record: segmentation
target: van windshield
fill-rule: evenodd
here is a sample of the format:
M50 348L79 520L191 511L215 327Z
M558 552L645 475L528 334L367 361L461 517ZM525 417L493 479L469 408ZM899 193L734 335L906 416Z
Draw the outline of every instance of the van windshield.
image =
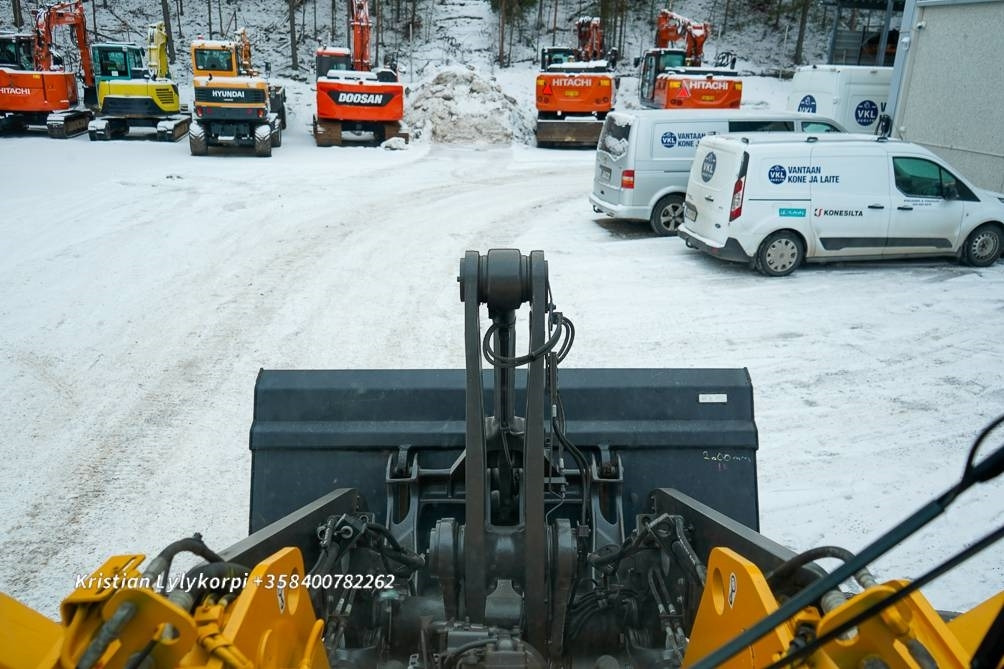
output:
M627 152L631 128L631 118L614 115L608 115L604 123L598 143L598 149L607 153L615 159L619 158Z

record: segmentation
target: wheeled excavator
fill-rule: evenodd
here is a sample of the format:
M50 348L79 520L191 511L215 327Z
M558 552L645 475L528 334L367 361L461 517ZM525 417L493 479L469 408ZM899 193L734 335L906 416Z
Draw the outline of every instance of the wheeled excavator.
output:
M80 67L84 88L84 105L96 102L93 69L88 44L85 13L82 0L73 0L40 7L35 14L34 32L30 34L0 34L0 84L0 131L22 131L31 126L45 126L50 137L62 139L84 133L92 116L90 109L80 105L77 77L73 72L65 71L63 59L54 49L54 31L59 26L71 27L74 41L80 55Z
M604 51L602 24L600 18L578 17L575 23L579 47L545 47L541 49L540 70L536 78L535 97L537 116L535 131L537 146L542 147L575 146L596 147L606 114L612 110L615 102L617 81L613 70L617 59L616 50Z
M639 100L643 107L665 109L722 109L737 108L741 105L742 83L734 69L736 58L731 52L722 52L712 68L704 65L704 45L711 32L711 23L698 22L666 9L661 9L657 19L655 48L649 50L635 63L641 65ZM683 49L675 45L682 40L686 43Z
M282 131L287 125L285 87L271 83L252 65L252 52L250 40L244 28L236 30L234 40L196 40L191 43L191 59L193 71L194 103L194 118L189 130L190 153L194 156L206 156L211 146L252 147L258 157L271 157L273 147L281 147Z
M111 557L64 600L58 624L7 597L0 597L0 666L4 669L170 669L188 667L259 669L489 669L858 668L1001 667L1004 654L1004 591L956 617L941 616L918 589L1002 537L1003 526L915 580L877 581L868 565L939 515L970 487L997 477L1004 471L1004 446L979 459L980 446L1004 420L999 417L977 437L958 483L856 554L830 545L797 554L757 533L756 435L751 380L745 369L560 369L576 338L571 318L557 308L543 251L494 250L464 254L457 277L464 316L464 370L261 370L256 383L250 442L252 453L250 536L216 553L197 535L170 543L150 561L137 553ZM183 552L203 560L181 575L170 570ZM841 565L829 573L815 562L835 558ZM517 330L529 333L517 346Z
M97 85L98 117L88 124L88 133L91 140L104 140L125 137L133 127L151 127L156 129L156 139L163 141L176 141L187 133L191 120L190 114L182 113L178 85L171 79L167 51L167 35L164 22L148 25L146 48L130 43L97 43L91 47Z
M348 138L359 139L362 133L369 133L377 144L396 137L409 141L410 134L403 123L405 90L395 67L374 67L370 55L371 23L368 0L349 0L352 35L351 49L332 47L320 47L316 53L316 113L313 120L312 131L317 146L341 146Z

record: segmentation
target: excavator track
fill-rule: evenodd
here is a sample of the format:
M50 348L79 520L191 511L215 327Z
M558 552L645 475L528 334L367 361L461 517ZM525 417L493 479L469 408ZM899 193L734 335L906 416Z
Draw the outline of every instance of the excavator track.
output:
M48 115L46 122L46 126L50 137L58 139L65 139L82 134L88 131L88 126L92 118L91 112L84 110L72 110L64 112L56 112Z
M345 144L343 136L343 122L320 119L314 116L312 130L316 145L320 147L341 146ZM411 134L398 122L371 122L366 124L368 130L374 131L375 135L382 131L383 140L378 139L378 143L392 138L399 137L409 143Z
M157 125L157 140L164 141L176 142L188 134L191 123L191 117L186 115L177 115L161 121Z

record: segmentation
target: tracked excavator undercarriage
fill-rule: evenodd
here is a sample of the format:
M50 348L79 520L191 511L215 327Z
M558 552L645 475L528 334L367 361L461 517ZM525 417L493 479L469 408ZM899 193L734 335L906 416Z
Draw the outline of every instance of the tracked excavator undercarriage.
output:
M866 565L941 512L958 494L1004 470L1004 448L976 463L975 451L994 426L980 435L960 483L856 555L832 546L797 555L757 533L756 436L749 376L737 369L558 369L572 347L575 327L553 302L544 253L498 249L464 255L458 278L465 315L465 370L261 371L255 389L250 537L216 554L197 536L171 544L141 570L141 555L113 557L63 602L61 624L50 621L8 598L0 598L0 667L94 669L200 667L478 669L740 667L999 667L1004 640L1003 592L947 623L916 590L935 570L914 581L876 582ZM517 355L517 311L529 304L528 352ZM173 559L191 551L206 561L183 575L170 573ZM958 562L1001 537L1000 528L959 555ZM824 556L844 563L830 574L813 563ZM478 319L484 304L491 323L484 332ZM853 578L859 595L840 589Z

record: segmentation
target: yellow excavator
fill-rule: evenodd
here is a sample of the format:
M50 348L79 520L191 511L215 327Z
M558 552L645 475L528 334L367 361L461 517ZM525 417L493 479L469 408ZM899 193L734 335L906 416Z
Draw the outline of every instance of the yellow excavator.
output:
M858 553L827 545L797 554L759 534L752 385L746 369L559 369L574 342L575 326L556 306L542 251L467 251L457 275L464 316L465 370L261 370L256 383L250 440L252 453L250 536L216 553L197 535L170 543L149 563L139 554L112 556L63 601L58 623L0 595L0 669L655 669L696 668L998 669L1004 665L1004 591L961 615L940 614L918 589L1004 536L1002 526L914 580L877 581L867 566L938 516L969 489L1004 472L1004 446L979 458L981 447L1004 422L1003 415L978 434L958 482ZM529 304L526 352L516 353L517 313ZM183 552L203 560L182 574L170 571ZM815 563L823 558L841 561L832 572ZM491 324L482 329L484 306Z
M126 137L134 127L153 127L156 131L156 139L163 141L176 141L188 132L191 120L180 102L178 85L171 79L167 55L167 37L164 22L148 26L146 49L131 43L97 43L91 47L97 88L98 117L89 123L88 134L92 141Z

